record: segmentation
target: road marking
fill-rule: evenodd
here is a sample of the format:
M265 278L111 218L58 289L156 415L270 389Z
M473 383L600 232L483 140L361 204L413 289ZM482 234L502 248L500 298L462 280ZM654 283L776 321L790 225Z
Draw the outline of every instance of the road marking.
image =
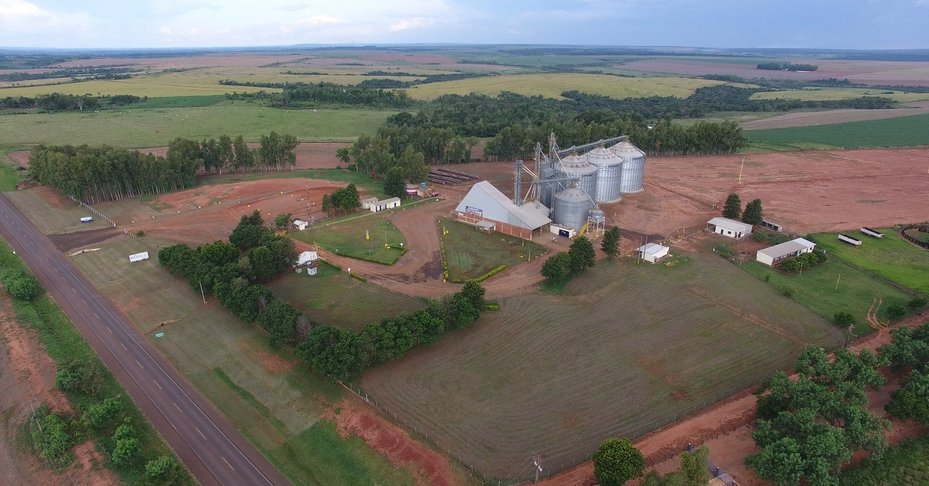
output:
M114 333L111 327L107 326L107 330L112 334L114 334Z
M231 470L235 471L235 469L224 456L221 456L223 460Z
M84 304L87 305L87 304L86 300L82 298L83 299L81 299Z
M97 319L100 319L100 317L95 311L94 314L96 318L97 316Z
M121 341L120 343L121 347L125 350L128 351L128 350L125 345Z
M144 367L137 359L136 362L139 366L140 368L144 369Z
M198 427L195 427L196 430L203 439L206 440L206 438L204 434L202 432Z
M157 381L153 380L154 384L161 390L162 388L161 386Z
M183 413L183 412L177 404L176 402L172 402L174 405L178 410L179 411Z

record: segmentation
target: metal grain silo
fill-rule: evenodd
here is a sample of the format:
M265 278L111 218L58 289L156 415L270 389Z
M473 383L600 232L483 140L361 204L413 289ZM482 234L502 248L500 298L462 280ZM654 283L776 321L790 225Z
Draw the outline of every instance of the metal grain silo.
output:
M553 199L554 209L553 219L555 223L578 230L587 222L589 213L594 205L587 193L577 188L569 188L554 195Z
M625 194L639 192L644 189L644 177L645 153L627 141L622 141L610 148L614 154L623 159L621 181L621 193Z
M556 190L557 183L549 182L548 183L542 182L539 187L539 199L542 204L548 207L552 207L552 199L553 195ZM558 175L556 172L549 159L544 158L540 168L540 180L544 181L556 178Z
M586 156L571 155L561 159L561 163L556 166L562 177L576 177L580 181L575 185L579 189L590 196L590 198L596 200L597 182L597 167L589 163Z
M602 147L598 147L587 153L588 162L597 168L597 185L595 202L615 202L621 200L621 190L623 159L610 150Z

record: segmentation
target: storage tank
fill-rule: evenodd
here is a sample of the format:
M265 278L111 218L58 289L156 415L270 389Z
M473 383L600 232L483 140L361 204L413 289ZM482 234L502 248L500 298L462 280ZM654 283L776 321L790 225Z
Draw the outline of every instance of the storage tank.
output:
M597 185L595 202L615 202L621 200L621 180L623 163L623 159L608 149L602 147L598 147L587 153L588 162L597 168Z
M553 195L554 210L553 219L555 223L578 230L587 222L589 212L594 206L587 193L577 188L570 188Z
M575 177L580 180L576 185L577 188L589 195L592 199L596 200L597 182L597 167L589 163L586 156L570 155L561 159L561 163L555 166L561 177ZM566 186L570 183L566 182Z
M605 214L602 210L594 208L589 211L589 215L591 220L595 223L599 224L601 223L605 223Z
M644 175L645 153L627 141L621 141L611 148L612 152L623 160L621 175L621 193L625 194L638 192L642 191L644 187L643 183Z
M555 187L558 183L542 183L539 188L539 199L542 204L550 208L552 207L552 199L553 195L556 191ZM556 172L552 165L550 160L546 156L543 160L540 166L540 180L545 181L556 177Z

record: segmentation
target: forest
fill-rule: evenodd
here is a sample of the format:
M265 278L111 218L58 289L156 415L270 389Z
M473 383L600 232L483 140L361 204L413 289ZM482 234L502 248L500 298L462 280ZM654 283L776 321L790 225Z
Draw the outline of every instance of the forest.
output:
M0 99L0 109L36 109L50 112L96 110L124 106L142 101L146 98L130 95L97 96L87 95L77 95L54 93L46 95L40 95L36 97L7 97Z

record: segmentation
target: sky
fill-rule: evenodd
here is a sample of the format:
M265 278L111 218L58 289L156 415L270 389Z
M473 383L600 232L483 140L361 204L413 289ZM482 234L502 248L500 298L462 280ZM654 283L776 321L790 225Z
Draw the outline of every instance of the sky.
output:
M507 44L558 44L575 45L859 49L929 49L929 0L459 0L85 0L0 0L0 47L95 48L149 48L279 46L301 44L404 44L408 43Z

